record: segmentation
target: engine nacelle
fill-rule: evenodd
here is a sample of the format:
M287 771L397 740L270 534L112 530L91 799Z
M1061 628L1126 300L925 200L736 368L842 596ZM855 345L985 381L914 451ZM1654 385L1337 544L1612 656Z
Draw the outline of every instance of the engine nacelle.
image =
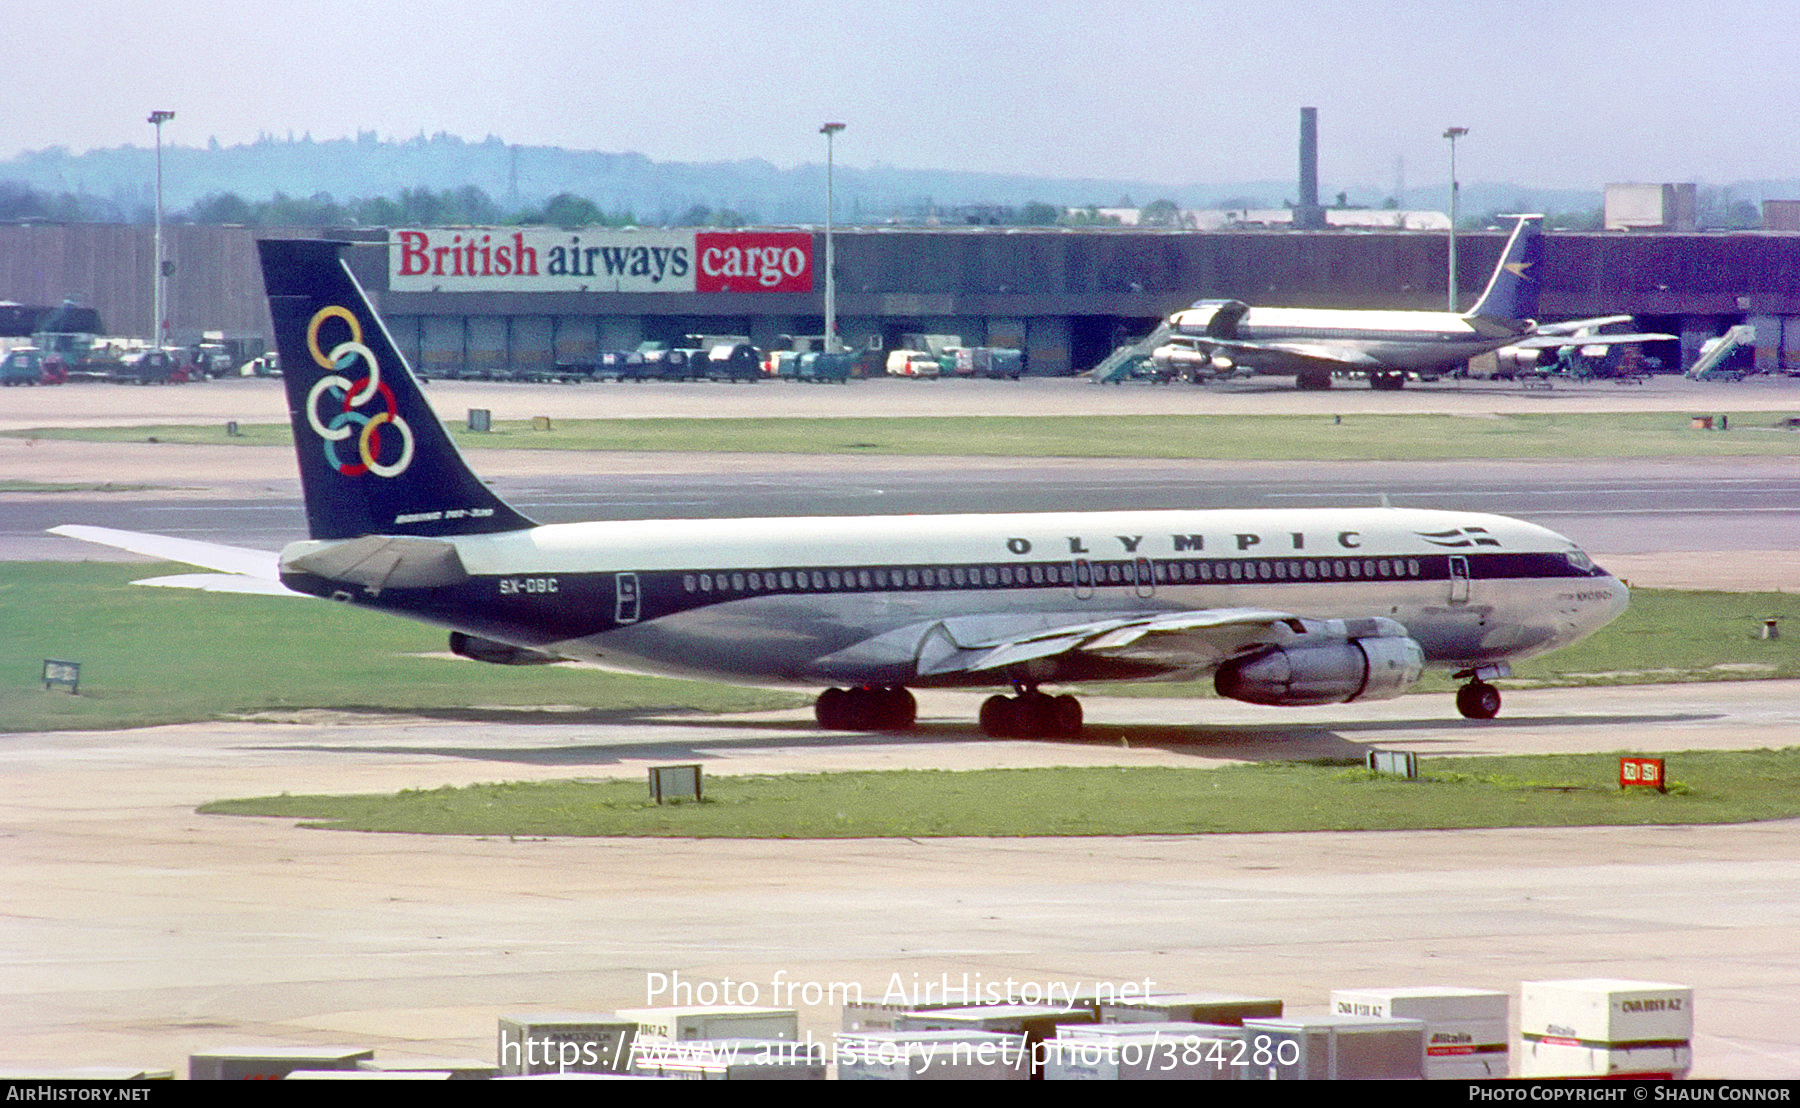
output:
M1229 358L1215 355L1209 351L1178 340L1156 347L1150 355L1152 363L1165 373L1193 378L1211 377L1229 373L1233 367Z
M1514 346L1501 348L1495 352L1497 376L1509 378L1522 374L1532 374L1556 361L1555 350Z
M1425 661L1420 644L1408 636L1393 635L1271 648L1262 653L1228 662L1217 670L1214 684L1219 695L1247 702L1275 706L1305 706L1397 697L1418 682Z
M492 664L507 665L537 665L554 663L564 659L557 656L510 644L454 631L449 634L449 645L452 652L457 655Z

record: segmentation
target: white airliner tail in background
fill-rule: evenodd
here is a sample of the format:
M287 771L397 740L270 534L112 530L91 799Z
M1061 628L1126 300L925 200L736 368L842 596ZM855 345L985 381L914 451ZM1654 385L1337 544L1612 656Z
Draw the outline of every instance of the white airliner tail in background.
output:
M287 391L311 537L280 552L279 588L395 613L445 628L457 654L506 665L584 658L642 671L822 687L815 714L827 729L905 729L915 721L914 687L1001 687L980 712L988 735L1075 735L1082 729L1080 702L1041 686L1093 681L1211 679L1219 694L1268 706L1309 705L1399 696L1431 665L1468 678L1456 699L1463 715L1488 719L1500 709L1492 679L1515 661L1583 638L1624 610L1626 590L1565 538L1526 522L1485 514L1399 509L1144 511L623 521L536 525L481 483L458 453L334 243L274 239L259 244ZM244 576L269 592L264 562L235 566L229 555L160 546L170 557ZM76 537L127 545L92 528Z

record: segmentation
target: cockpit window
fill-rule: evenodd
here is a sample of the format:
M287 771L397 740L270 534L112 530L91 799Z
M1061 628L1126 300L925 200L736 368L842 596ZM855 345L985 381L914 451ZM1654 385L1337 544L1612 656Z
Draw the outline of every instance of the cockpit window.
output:
M1591 573L1594 568L1594 561L1580 549L1566 551L1565 556L1569 564L1575 569L1583 573Z

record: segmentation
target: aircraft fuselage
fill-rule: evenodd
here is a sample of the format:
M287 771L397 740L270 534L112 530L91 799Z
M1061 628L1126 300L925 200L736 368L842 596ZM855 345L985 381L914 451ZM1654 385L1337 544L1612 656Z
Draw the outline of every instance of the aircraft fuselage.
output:
M1373 508L1332 510L1233 510L635 521L545 525L521 531L447 537L464 572L451 581L424 586L363 585L353 588L293 565L335 544L293 543L283 555L283 581L299 591L337 597L520 647L650 672L778 683L981 685L1003 679L992 672L931 674L920 661L935 628L955 644L1021 637L1073 623L1169 612L1256 609L1396 620L1421 645L1427 664L1464 670L1545 652L1580 638L1622 611L1626 590L1559 534L1515 519L1475 513ZM1033 680L1194 676L1192 657L1162 665L1139 656L1115 669L1092 658L1063 660L1060 670L1034 669Z

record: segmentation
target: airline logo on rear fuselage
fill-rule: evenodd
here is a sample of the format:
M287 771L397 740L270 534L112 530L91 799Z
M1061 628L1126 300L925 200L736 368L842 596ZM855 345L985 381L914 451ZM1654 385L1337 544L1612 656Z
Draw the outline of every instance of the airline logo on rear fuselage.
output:
M306 327L307 352L318 366L331 372L319 378L308 394L306 415L311 428L322 439L326 462L341 475L355 477L370 474L385 478L397 477L409 467L414 451L414 434L399 412L391 387L381 380L379 361L363 341L362 323L350 309L331 304L316 311ZM347 336L326 351L320 340L328 327ZM354 439L356 455L347 459L339 453Z

